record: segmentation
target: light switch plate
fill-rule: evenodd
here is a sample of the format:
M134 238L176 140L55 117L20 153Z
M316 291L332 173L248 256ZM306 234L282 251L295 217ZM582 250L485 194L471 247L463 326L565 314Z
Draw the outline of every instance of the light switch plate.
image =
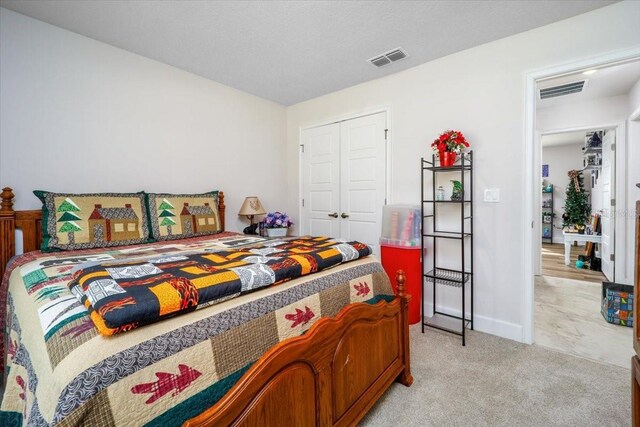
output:
M498 203L500 200L500 190L496 188L491 188L489 189L485 189L484 192L484 202L493 203Z

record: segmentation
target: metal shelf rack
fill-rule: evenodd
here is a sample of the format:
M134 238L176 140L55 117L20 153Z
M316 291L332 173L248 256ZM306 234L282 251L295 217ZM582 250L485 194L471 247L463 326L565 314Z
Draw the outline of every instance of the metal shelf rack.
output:
M423 269L422 296L427 286L432 286L433 309L434 313L432 317L426 317L424 304L422 304L422 333L426 326L454 334L462 337L462 346L466 344L465 332L467 328L473 329L473 173L473 151L459 155L458 161L453 166L443 167L438 165L434 154L430 160L421 159L421 181L422 251L424 255L425 239L433 239L432 258L432 268L425 273L426 260L423 254ZM441 172L458 172L463 190L463 200L436 200L436 175ZM438 286L446 286L461 289L461 316L445 313L439 310L435 300ZM437 256L438 239L452 239L460 241L460 269L443 268L439 266ZM437 221L438 213L438 207L451 204L459 206L460 212L460 231L439 230ZM425 175L430 172L432 179L430 197L425 197ZM466 291L470 292L470 319L466 315ZM428 221L432 221L432 231L428 231L424 224ZM466 261L466 250L470 250L469 264ZM468 199L465 187L465 182L468 177ZM429 214L425 213L425 206L431 206ZM468 215L464 212L468 207Z
M554 219L553 212L554 214L554 190L553 185L550 185L551 191L542 190L542 213L551 213L551 223L545 223L543 219L542 224L542 228L548 225L550 228L550 232L549 236L545 237L544 230L541 237L543 242L553 243ZM545 200L549 200L550 204L549 206L544 206Z

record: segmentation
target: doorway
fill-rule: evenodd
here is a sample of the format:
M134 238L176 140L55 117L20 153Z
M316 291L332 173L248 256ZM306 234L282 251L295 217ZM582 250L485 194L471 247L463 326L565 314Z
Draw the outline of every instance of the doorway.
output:
M371 246L375 255L380 256L379 243L382 215L382 207L386 204L387 172L387 112L379 112L301 130L301 232L307 234L329 236L346 240L356 240Z
M567 353L621 366L627 366L631 351L631 328L607 323L601 313L602 287L603 282L614 282L614 264L609 255L615 241L614 226L615 217L610 215L611 207L604 201L610 201L615 182L615 159L606 153L612 153L616 129L595 129L542 135L541 142L542 149L541 228L541 270L535 281L535 344ZM561 218L566 209L581 211L574 206L583 201L589 217L588 225L580 236L588 241L565 243L564 229L574 220ZM578 174L574 179L569 176L570 170Z
M529 76L527 129L532 133L526 140L531 151L527 155L528 180L535 188L533 195L525 198L527 208L531 208L531 234L526 236L525 255L532 263L525 263L525 294L524 341L552 347L557 350L626 367L633 352L631 345L631 328L609 324L601 313L604 282L624 284L629 280L626 262L626 219L616 214L624 210L629 179L626 155L626 123L630 114L627 94L640 82L640 65L637 51L623 59L611 57L609 61L583 63ZM574 220L573 215L585 211L582 220Z
M602 283L605 279L615 283L615 268L612 255L615 244L615 217L611 215L611 194L615 186L615 163L614 148L617 128L595 129L588 128L581 130L568 130L541 134L541 194L539 219L541 232L540 268L535 274ZM579 230L574 229L578 214L582 214L586 228ZM569 232L578 233L575 241L568 240ZM640 76L640 65L637 70ZM567 217L569 211L573 214Z

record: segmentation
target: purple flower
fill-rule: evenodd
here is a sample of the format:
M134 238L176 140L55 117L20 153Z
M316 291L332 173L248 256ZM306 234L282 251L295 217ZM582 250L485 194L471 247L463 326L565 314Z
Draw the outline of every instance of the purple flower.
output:
M289 216L285 213L277 212L270 212L263 218L262 222L266 228L287 228L294 224L292 222Z

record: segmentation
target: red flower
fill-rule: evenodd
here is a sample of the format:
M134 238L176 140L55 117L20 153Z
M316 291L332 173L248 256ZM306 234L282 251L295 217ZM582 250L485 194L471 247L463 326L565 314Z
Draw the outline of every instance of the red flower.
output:
M455 130L447 130L439 135L439 136L431 145L432 149L440 151L444 151L455 152L459 153L462 147L470 147L470 145L467 141L462 132Z

